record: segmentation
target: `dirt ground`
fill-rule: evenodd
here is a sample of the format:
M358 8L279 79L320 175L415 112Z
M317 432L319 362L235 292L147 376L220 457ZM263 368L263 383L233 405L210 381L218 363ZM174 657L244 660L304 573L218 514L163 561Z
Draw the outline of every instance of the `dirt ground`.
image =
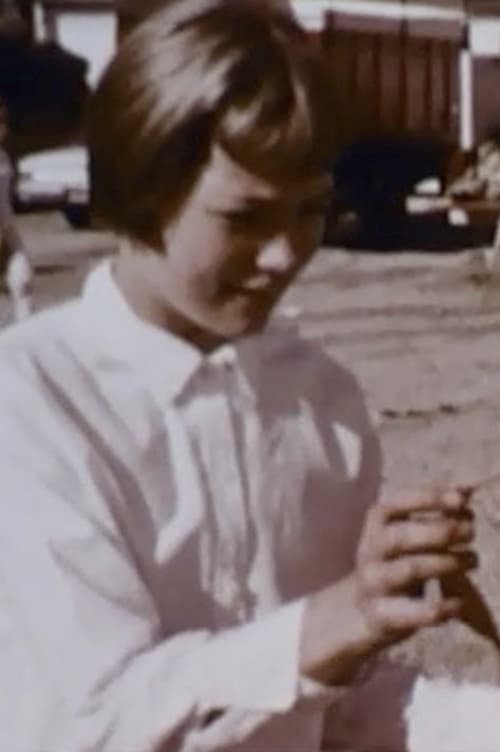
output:
M360 377L379 428L384 451L384 493L431 484L470 484L500 472L500 272L486 277L482 253L478 250L441 254L419 252L379 253L325 249L320 251L283 302L298 309L298 322L304 333L322 344ZM77 293L85 274L99 256L113 248L107 237L70 231L59 217L24 217L20 225L37 267L35 304L38 309ZM393 652L398 659L419 663L433 674L500 682L500 661L496 651L488 642L457 623L425 631ZM500 624L500 481L477 492L474 497L480 566L473 578L496 622ZM0 325L8 322L9 311L5 295L0 295Z
M363 384L380 431L384 454L384 493L435 484L469 485L500 473L500 274L486 275L483 253L478 250L442 255L415 252L384 254L324 250L316 257L286 301L301 308L301 326L306 335L322 342L329 352L351 367ZM461 625L454 623L424 632L393 652L398 658L423 665L432 674L499 682L500 663L498 653L486 640ZM480 567L473 579L496 623L500 617L500 485L493 482L474 495Z

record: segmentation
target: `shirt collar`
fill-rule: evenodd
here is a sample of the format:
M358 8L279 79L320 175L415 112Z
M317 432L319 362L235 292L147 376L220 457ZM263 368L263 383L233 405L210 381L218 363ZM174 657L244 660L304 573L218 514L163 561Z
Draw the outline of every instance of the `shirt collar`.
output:
M162 396L163 400L172 401L179 395L189 380L199 368L203 360L203 353L184 340L138 317L120 291L112 275L110 258L98 264L85 281L81 299L85 321L90 323L95 339L96 344L100 343L103 349L103 354L110 360L119 361L135 370L140 371L141 379L146 381L155 394Z
M98 264L88 276L82 291L81 303L85 328L90 328L94 346L103 362L125 365L140 374L141 381L148 385L156 399L162 404L171 403L187 389L197 373L205 366L214 368L230 366L238 370L240 377L240 388L251 401L255 402L255 395L250 385L246 368L251 364L260 368L269 355L283 347L285 331L295 327L286 315L274 318L262 334L243 338L236 343L223 345L207 355L183 339L138 317L119 290L111 272L111 259L106 259Z

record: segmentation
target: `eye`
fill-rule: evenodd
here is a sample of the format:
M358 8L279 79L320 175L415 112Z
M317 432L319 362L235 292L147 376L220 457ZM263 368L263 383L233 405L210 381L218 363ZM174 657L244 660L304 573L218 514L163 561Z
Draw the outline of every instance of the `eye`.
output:
M243 233L247 236L259 236L268 231L270 222L268 217L260 211L253 209L246 209L242 210L236 210L222 213L223 219L229 231L235 234Z
M238 210L223 213L224 220L230 225L237 227L249 227L254 226L258 223L260 218L254 210Z
M299 216L316 217L323 218L328 211L331 203L329 199L323 199L319 200L304 201L299 207Z

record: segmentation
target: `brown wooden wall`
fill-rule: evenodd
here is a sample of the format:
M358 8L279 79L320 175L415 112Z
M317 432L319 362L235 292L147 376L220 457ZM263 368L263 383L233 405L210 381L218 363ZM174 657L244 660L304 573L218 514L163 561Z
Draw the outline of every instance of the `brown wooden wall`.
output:
M498 137L500 133L500 59L496 57L482 57L474 59L473 76L474 132L476 145L493 134Z
M331 61L332 77L337 91L342 124L342 141L348 141L360 135L379 131L408 132L426 135L437 135L455 141L458 134L458 58L462 32L459 23L417 21L406 22L399 20L339 14L329 14L321 42Z

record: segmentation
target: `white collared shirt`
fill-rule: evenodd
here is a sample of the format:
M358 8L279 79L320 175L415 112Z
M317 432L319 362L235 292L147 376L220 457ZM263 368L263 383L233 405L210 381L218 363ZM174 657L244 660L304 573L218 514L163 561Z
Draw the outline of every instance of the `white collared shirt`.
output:
M265 334L225 347L207 357L173 336L136 318L114 285L108 262L91 274L81 298L43 313L5 331L0 338L0 466L3 482L0 552L0 736L9 752L152 752L160 749L190 750L248 749L271 752L282 749L312 752L320 748L323 709L332 694L298 677L298 648L305 595L350 571L362 520L378 489L379 452L356 381L350 374L290 332L289 327L272 323Z
M352 375L281 324L270 324L266 333L220 349L207 358L177 338L136 318L115 287L108 263L103 263L91 275L80 298L6 330L0 337L0 469L2 480L2 510L0 526L0 748L14 752L313 752L320 750L325 710L337 693L299 678L298 651L305 595L350 571L365 511L376 497L380 471L379 448L368 419L360 390Z

